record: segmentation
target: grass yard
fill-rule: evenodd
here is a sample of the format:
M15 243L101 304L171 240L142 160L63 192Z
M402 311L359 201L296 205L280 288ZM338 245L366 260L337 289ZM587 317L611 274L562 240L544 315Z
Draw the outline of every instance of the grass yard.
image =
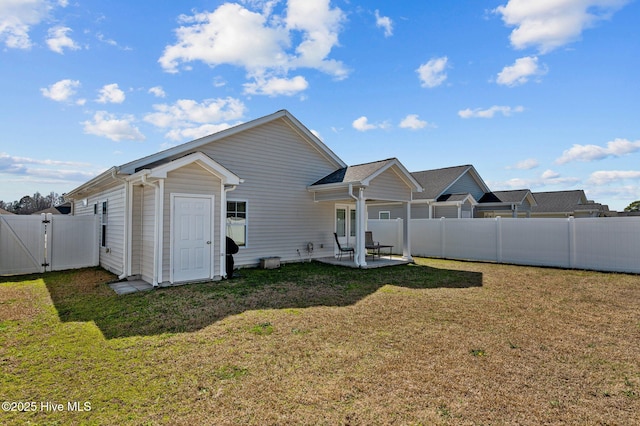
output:
M424 259L417 259L417 265L370 270L356 270L311 263L285 265L279 270L242 270L238 279L118 296L105 284L115 277L98 268L0 279L0 400L15 403L0 410L0 424L216 424L403 425L598 424L621 425L640 424L640 276Z

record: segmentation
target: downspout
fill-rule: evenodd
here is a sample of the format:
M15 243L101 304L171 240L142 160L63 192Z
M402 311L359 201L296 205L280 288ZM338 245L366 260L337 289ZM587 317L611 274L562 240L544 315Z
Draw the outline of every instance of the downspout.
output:
M131 250L130 249L130 240L129 236L131 216L132 212L129 197L130 199L130 191L129 189L130 185L127 179L116 175L119 168L113 168L111 171L111 175L114 180L118 180L123 183L125 192L124 197L124 203L125 215L123 235L124 240L123 249L122 270L122 274L117 277L121 280L129 276L129 258Z
M155 214L154 238L153 271L152 284L155 288L159 286L158 281L158 261L159 251L158 247L159 229L158 222L159 218L157 216L159 194L158 196L159 189L157 185L147 181L147 174L143 174L141 177L141 185L151 187L154 189L155 203L154 202Z

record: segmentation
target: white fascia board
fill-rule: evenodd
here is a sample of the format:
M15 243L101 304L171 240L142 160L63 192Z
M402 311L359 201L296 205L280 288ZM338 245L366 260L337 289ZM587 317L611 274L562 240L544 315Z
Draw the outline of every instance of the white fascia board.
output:
M84 194L91 193L91 190L104 184L110 180L113 180L113 175L118 173L119 169L115 166L110 168L94 178L63 195L66 199L68 198L72 199L76 196L80 195L84 198Z
M394 166L398 168L400 172L394 171L400 178L408 184L408 186L412 186L411 192L423 192L423 188L411 174L402 164L396 157L394 159L373 173L361 182L366 186L369 186L370 181Z
M354 188L367 187L363 182L338 182L334 183L315 185L310 185L306 187L309 192L318 192L329 191L343 188L348 190L350 185Z
M235 185L240 184L242 180L236 175L203 153L197 152L180 158L152 169L149 172L149 177L162 179L166 178L168 173L193 163L197 163L206 170L220 178L224 184Z

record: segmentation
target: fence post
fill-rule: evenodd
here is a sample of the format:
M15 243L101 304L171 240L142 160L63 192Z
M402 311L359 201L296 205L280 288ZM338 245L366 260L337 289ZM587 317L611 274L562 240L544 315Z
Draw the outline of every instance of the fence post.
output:
M445 258L446 253L445 228L445 217L441 217L440 220L440 232L441 242L440 246L441 250L441 258Z
M573 216L569 216L568 221L568 236L569 240L568 244L569 248L569 268L574 268L576 264L576 246L575 223L575 219Z
M501 218L502 217L498 216L494 219L496 219L496 260L498 263L502 263L502 229Z

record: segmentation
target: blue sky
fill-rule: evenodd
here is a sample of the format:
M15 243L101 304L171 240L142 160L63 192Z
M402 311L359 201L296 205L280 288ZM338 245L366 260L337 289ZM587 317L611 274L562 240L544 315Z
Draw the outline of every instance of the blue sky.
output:
M0 0L0 107L2 111L0 143L0 200L12 201L37 191L65 193L106 169L225 128L287 108L350 165L397 156L410 172L472 163L492 190L531 188L533 192L584 188L589 198L619 210L640 197L640 3L632 0L531 0L408 2L337 0L308 0L170 1Z

